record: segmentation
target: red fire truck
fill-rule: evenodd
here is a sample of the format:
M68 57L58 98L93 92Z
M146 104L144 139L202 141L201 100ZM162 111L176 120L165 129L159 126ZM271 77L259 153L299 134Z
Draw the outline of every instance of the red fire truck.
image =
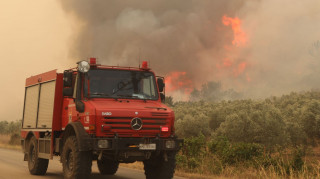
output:
M24 160L28 162L28 167L31 174L36 175L44 175L47 171L49 160L56 156L60 156L60 160L63 166L63 172L64 178L89 178L91 173L92 161L96 160L99 171L103 175L111 175L115 174L120 163L131 163L137 161L143 161L146 178L172 178L175 170L175 156L183 140L175 137L174 120L174 112L163 103L165 96L165 86L163 77L156 77L153 71L148 66L147 62L143 62L141 67L137 68L130 67L106 66L97 64L95 58L91 58L87 61L81 61L76 68L66 70L58 74L56 70L30 77L26 79L25 95L21 135L21 142L24 154Z

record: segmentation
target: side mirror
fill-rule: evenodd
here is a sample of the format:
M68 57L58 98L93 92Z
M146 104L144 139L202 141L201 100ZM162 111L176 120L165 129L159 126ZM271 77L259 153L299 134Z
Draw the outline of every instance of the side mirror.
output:
M73 72L71 71L64 71L63 78L63 86L66 87L72 87Z
M165 95L162 93L160 93L161 102L164 103L165 103Z
M76 106L76 110L81 113L83 113L85 110L85 104L80 100L76 100L75 102Z
M159 90L159 92L163 92L164 90L165 85L164 80L163 78L158 78L157 81L158 86Z

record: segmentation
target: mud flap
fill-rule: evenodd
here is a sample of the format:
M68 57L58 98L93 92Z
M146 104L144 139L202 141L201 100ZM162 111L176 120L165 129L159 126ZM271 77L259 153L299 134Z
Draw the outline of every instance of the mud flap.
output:
M28 161L28 153L24 153L24 161Z
M78 139L79 150L82 151L88 151L93 149L93 141L92 139L85 130L83 126L80 122L72 122L71 124L70 122L66 128L67 131L67 128L72 127L74 130L76 135L77 141Z

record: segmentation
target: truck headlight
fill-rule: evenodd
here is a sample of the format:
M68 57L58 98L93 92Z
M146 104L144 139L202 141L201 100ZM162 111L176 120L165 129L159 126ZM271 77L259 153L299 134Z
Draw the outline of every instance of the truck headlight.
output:
M98 144L97 142L98 148L109 148L110 146L110 144L108 140L98 140Z
M166 148L171 149L175 148L175 141L169 140L165 142L165 144Z
M83 73L84 73L88 72L90 68L90 64L86 61L80 61L78 64L78 70Z

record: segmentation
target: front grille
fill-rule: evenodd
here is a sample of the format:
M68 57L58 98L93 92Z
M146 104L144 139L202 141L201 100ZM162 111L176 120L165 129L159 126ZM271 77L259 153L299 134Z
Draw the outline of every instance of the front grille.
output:
M122 132L118 130L133 130L131 127L131 119L132 121L133 117L105 117L103 123L111 126L111 130L115 132ZM138 131L146 131L159 132L160 130L160 126L162 126L166 125L166 118L141 118L142 120L143 125L141 129Z
M153 116L160 117L167 117L170 115L167 113L155 112L151 112L152 117Z

